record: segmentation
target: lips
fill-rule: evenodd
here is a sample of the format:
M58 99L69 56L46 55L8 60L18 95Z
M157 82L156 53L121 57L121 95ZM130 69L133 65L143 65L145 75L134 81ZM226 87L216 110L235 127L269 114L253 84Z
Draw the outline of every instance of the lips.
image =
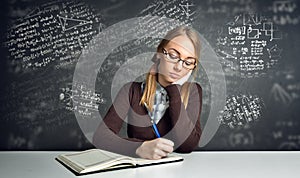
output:
M179 79L180 77L181 76L175 73L170 72L169 75L172 79Z

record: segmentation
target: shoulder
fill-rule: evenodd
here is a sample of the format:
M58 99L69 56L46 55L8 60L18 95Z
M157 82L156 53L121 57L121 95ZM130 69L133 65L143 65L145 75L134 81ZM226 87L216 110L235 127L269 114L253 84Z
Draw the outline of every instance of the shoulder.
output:
M132 93L137 92L135 91L141 90L141 84L143 83L139 82L130 82L126 83L120 88L118 93L123 95L127 94L132 95Z
M202 91L202 88L200 84L196 82L190 82L191 86L196 87L197 87L197 89Z
M142 86L142 82L129 82L125 84L124 84L121 90L123 93L127 93L129 96L129 98L135 98L140 96L142 91L141 86Z
M117 98L122 99L127 99L131 102L132 101L139 100L139 98L141 94L141 87L142 83L140 82L129 82L125 84L120 88L120 89L117 95Z
M196 82L189 82L190 86L190 92L196 94L197 93L201 95L202 95L202 88L200 84Z
M141 90L141 88L142 82L129 82L127 83L122 87L125 88L131 91Z

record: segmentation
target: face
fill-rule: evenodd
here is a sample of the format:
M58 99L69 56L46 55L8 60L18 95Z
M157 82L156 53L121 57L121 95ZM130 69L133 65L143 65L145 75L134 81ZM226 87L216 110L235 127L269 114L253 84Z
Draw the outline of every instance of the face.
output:
M158 67L158 79L159 83L163 86L166 86L180 79L186 75L190 72L190 70L183 67L183 61L182 61L175 63L168 62L168 60L166 60L166 55L162 54L158 54L161 55L160 63ZM190 39L186 36L178 36L174 38L163 48L172 56L170 57L177 55L179 58L188 62L195 62L195 58L196 58L194 46Z

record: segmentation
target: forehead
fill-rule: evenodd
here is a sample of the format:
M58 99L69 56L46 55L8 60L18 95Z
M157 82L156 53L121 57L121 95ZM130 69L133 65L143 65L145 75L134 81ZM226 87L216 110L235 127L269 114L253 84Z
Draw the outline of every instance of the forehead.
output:
M195 50L194 46L192 42L187 36L183 35L173 38L165 47L167 49L168 49L172 48L176 50L180 53L182 57L195 57Z

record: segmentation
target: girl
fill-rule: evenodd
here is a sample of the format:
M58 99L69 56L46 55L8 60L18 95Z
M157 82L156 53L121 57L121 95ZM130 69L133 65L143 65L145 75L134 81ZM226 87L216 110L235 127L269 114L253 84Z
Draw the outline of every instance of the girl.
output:
M196 76L200 54L200 41L198 33L192 28L184 26L180 26L168 32L157 48L157 54L151 59L154 63L151 67L145 82L131 82L122 87L117 96L114 102L96 131L93 138L93 144L98 148L126 155L150 159L159 159L164 157L173 151L178 152L187 153L193 151L198 144L201 135L200 118L202 102L202 90L199 84L187 81ZM127 117L127 132L128 138L121 138L118 134Z

